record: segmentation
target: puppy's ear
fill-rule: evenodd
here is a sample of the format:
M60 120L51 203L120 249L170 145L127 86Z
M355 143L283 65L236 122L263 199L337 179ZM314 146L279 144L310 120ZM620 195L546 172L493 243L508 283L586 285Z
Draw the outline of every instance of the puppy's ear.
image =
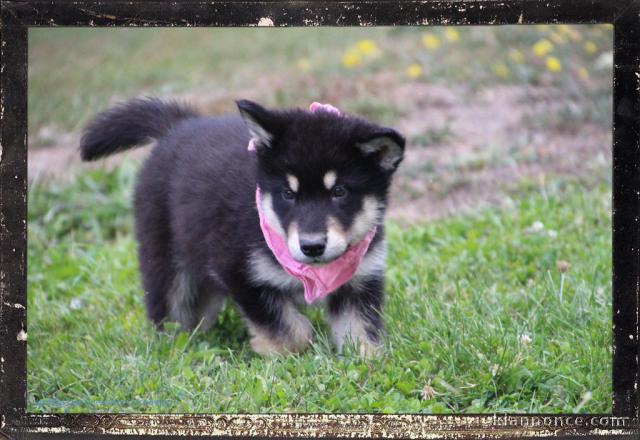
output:
M236 102L241 115L258 151L270 148L274 137L279 130L279 124L276 115L258 104L248 100L240 100Z
M365 155L376 157L382 169L388 172L394 172L403 158L405 143L404 137L399 133L391 128L379 127L360 141L355 144Z

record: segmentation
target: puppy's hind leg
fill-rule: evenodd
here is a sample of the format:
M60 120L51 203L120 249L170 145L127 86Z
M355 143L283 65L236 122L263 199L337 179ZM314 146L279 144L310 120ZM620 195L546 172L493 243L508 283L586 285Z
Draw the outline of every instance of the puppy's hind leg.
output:
M138 243L138 258L144 292L144 301L149 319L159 327L167 317L168 311L167 296L168 290L175 277L171 245L171 235L164 202L153 188L147 188L141 185L136 189L135 204L135 230Z
M178 322L184 330L190 331L196 329L200 331L207 331L215 322L224 302L226 287L217 277L208 276L203 280L197 281L186 268L178 268L167 297L169 306L169 318L173 321Z

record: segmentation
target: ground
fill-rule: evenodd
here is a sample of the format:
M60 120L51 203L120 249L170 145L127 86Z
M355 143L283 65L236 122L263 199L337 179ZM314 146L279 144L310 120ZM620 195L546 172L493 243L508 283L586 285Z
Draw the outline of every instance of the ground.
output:
M28 390L30 411L251 412L608 412L611 408L610 170L611 162L611 28L604 26L325 29L35 29L30 31L29 120ZM341 357L332 352L320 309L307 311L318 331L313 349L303 355L261 359L250 353L246 333L234 309L227 307L215 328L207 334L184 334L172 328L157 334L144 317L131 229L130 196L136 169L149 150L141 149L89 166L79 163L77 149L82 126L98 111L129 96L152 95L179 97L195 104L206 114L233 112L235 99L248 98L272 106L305 105L316 99L393 126L408 136L407 156L394 183L388 224L390 235L386 316L388 334L382 358L364 362L350 352Z

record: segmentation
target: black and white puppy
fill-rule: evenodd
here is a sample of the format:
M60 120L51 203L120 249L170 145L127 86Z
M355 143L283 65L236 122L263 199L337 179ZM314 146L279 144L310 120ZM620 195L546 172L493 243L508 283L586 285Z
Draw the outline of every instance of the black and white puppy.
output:
M348 337L359 345L362 355L374 354L380 342L384 283L385 247L383 220L391 178L403 156L405 139L394 129L378 126L356 116L300 110L272 111L250 101L237 101L241 116L203 117L189 107L152 98L132 100L101 113L87 126L81 142L82 160L92 160L155 140L156 144L139 175L134 196L135 226L147 314L159 326L165 320L178 322L186 329L211 327L226 297L234 301L248 325L253 349L260 354L305 350L312 338L312 328L307 318L297 310L302 284L282 269L265 242L256 210L256 185L261 188L263 213L270 226L282 235L293 258L304 263L319 265L335 260L377 225L377 233L352 279L327 297L329 318L335 343L339 351ZM246 150L252 138L257 151Z

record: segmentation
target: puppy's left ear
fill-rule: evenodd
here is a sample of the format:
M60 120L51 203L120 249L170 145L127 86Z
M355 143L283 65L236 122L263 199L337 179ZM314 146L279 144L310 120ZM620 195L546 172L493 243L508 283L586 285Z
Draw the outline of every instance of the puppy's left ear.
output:
M275 113L268 110L254 102L246 100L238 100L236 103L250 135L254 141L256 147L259 152L263 152L269 150L272 146L272 142L274 138L280 130L280 122Z
M356 145L366 156L376 156L382 169L388 172L394 172L403 158L405 143L405 138L399 133L391 128L381 127L372 133L364 140L356 143Z

